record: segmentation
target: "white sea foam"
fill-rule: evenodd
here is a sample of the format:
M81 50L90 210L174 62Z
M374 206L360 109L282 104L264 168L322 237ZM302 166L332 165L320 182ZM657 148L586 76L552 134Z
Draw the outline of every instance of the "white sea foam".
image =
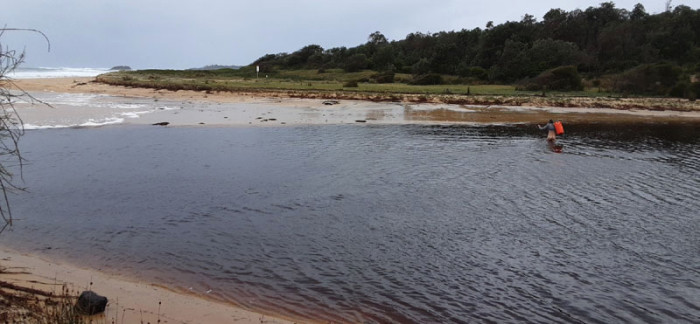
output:
M60 128L64 128L73 127L69 125L37 125L26 123L24 125L24 129L26 130L30 130L49 129Z
M73 93L63 93L55 95L53 94L49 96L41 94L37 94L36 97L53 105L63 105L77 107L86 107L135 110L136 109L149 109L152 105L147 103L129 102L119 102L125 100L122 98L118 98L107 95L101 94Z
M95 127L109 125L115 124L119 124L124 122L124 118L106 118L108 119L100 120L96 120L90 119L86 122L82 124L81 124L77 126L84 127Z
M104 119L89 119L85 122L79 124L65 125L58 124L50 125L38 125L26 123L24 125L24 129L27 130L52 129L62 128L79 127L98 127L103 126L124 123L124 118L111 117Z
M151 113L153 111L140 111L136 112L128 112L119 114L123 117L128 118L140 118L140 115Z
M41 114L38 109L30 109L37 107L26 103L17 104L17 107L24 109L28 112L37 113L41 119L37 120L28 120L25 129L45 129L79 127L92 127L123 123L127 120L138 119L147 114L183 109L172 104L161 102L155 102L149 98L121 97L101 94L79 93L60 93L38 92L33 95L38 99L49 104L58 110L56 112L50 111L42 118Z
M84 106L91 105L93 101L99 97L104 95L91 94L77 93L67 93L63 94L60 94L50 99L51 104L56 105Z
M120 104L114 103L108 103L103 105L106 106L104 107L119 109L141 109L146 108L149 106L145 104L127 103L118 103Z
M93 77L110 71L108 68L70 68L66 67L54 68L45 67L35 68L28 68L20 67L8 74L8 77L15 79L49 78L79 77Z

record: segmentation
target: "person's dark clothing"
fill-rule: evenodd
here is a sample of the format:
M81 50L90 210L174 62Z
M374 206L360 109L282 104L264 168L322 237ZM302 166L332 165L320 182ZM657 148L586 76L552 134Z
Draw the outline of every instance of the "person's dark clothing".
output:
M538 126L540 130L555 131L555 127L554 127L553 123L547 123L546 125L542 126Z

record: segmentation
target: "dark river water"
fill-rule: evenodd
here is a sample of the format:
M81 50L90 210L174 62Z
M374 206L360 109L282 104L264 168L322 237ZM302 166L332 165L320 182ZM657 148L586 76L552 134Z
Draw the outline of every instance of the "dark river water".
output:
M567 125L567 135L559 139L562 153L554 153L534 125L502 126L315 126L268 128L178 128L134 126L28 131L20 142L26 160L23 184L29 191L10 196L16 224L0 236L4 246L132 276L251 308L320 321L375 323L505 323L509 322L638 323L700 322L700 126L691 124Z

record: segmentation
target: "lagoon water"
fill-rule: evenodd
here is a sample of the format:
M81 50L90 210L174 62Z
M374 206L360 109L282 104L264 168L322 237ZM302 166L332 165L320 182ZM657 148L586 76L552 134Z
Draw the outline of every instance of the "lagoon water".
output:
M650 125L568 125L562 153L552 153L534 126L447 126L425 125L387 126L312 126L265 128L170 128L143 126L31 130L20 141L26 163L23 184L29 191L10 196L16 224L0 236L2 245L132 276L251 308L324 321L382 323L566 322L605 323L636 322L700 322L700 127L696 124Z

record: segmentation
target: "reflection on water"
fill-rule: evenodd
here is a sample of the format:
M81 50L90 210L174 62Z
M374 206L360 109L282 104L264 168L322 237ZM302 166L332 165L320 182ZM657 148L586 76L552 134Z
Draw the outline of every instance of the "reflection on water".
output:
M558 143L555 141L547 141L547 144L550 151L556 153L562 153L563 151L563 145Z
M700 246L699 235L700 158L698 125L620 125L570 124L558 143L566 148L554 155L534 125L477 127L437 126L326 126L275 128L165 128L133 127L31 131L23 139L24 154L31 162L23 172L29 192L12 197L14 212L24 220L0 238L3 244L133 275L193 291L254 308L325 321L356 322L598 322L697 322L700 317Z

